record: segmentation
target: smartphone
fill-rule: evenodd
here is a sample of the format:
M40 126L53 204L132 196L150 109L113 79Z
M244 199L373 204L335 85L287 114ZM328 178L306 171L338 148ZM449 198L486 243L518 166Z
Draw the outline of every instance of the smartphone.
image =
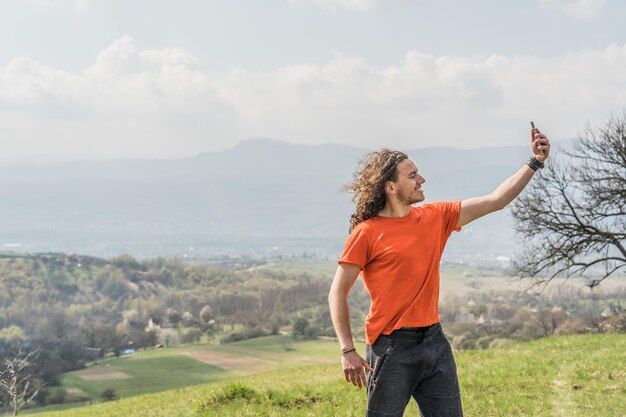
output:
M533 121L530 121L530 124L534 134L537 130L535 126ZM543 157L544 153L543 150L539 150L540 155L542 155ZM534 136L533 137L534 139Z

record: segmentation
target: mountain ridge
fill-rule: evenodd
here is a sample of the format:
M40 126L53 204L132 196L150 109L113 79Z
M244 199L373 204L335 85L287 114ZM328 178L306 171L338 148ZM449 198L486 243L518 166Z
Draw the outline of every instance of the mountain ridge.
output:
M341 186L349 181L368 149L333 144L302 145L267 139L250 139L226 151L201 153L192 157L172 159L56 162L52 164L0 166L0 250L8 244L21 244L20 251L68 251L108 257L127 252L139 257L178 256L309 254L332 257L340 251L347 231L347 222L353 207L348 194L340 192ZM424 186L427 201L456 200L489 193L528 159L529 148L521 146L467 150L451 148L431 147L407 151L427 180ZM515 248L510 220L504 211L490 216L488 223L480 220L451 240L448 250L464 261L479 260L488 253L489 257L510 256Z

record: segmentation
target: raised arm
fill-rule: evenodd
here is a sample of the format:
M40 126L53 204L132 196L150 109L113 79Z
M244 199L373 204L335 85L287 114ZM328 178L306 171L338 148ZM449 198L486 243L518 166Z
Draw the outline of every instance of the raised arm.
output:
M334 328L340 343L342 352L348 351L346 354L342 353L342 364L346 381L360 388L366 386L366 382L365 369L372 371L371 367L367 363L356 351L351 333L349 310L347 300L348 294L353 285L356 280L361 269L358 265L347 263L343 263L338 266L329 294L329 303L331 316Z
M506 180L491 193L487 195L468 199L461 202L461 208L457 227L461 227L485 215L504 208L520 194L529 182L535 172L531 167L525 164L513 175ZM550 150L550 144L547 137L537 129L531 130L531 151L535 159L542 163L544 163L548 157Z

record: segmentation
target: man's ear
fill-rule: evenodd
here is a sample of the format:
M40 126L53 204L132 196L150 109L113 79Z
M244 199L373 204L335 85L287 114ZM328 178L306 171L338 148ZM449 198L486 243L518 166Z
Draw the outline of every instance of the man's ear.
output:
M395 194L397 188L392 181L387 181L385 185L385 192L389 194Z

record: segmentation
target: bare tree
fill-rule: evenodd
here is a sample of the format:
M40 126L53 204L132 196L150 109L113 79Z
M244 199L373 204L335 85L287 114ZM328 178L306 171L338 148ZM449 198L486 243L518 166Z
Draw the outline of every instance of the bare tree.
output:
M610 117L604 125L597 129L587 128L584 136L577 139L572 150L564 152L570 158L566 164L562 157L549 162L533 184L512 206L516 230L525 242L525 249L513 262L514 271L522 277L531 277L535 283L543 288L556 276L584 276L590 289L594 287L605 279L626 266L626 112L620 117Z
M550 337L548 336L554 335L558 327L562 324L566 317L566 315L560 311L556 311L548 309L540 309L535 315L534 319L540 326L543 330L545 337Z
M8 357L3 360L3 369L0 370L0 387L7 395L14 415L18 415L19 410L31 401L38 393L43 384L31 371L34 364L41 352L40 348L24 353L21 345L16 345Z

